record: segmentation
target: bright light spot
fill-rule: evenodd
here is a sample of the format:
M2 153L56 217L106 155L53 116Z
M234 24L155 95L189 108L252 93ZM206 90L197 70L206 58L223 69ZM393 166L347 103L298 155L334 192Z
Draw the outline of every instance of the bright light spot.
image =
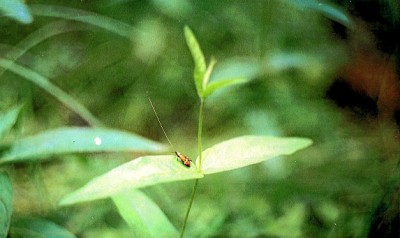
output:
M94 139L94 143L97 145L101 145L102 141L101 138L97 137Z

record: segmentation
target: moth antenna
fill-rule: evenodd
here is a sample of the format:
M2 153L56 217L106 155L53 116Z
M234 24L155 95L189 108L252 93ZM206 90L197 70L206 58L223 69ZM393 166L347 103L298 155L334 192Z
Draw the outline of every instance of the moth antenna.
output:
M149 96L148 95L148 99L154 112L156 117L163 132L167 140L171 146L172 147L174 147L171 142L164 129L162 124L160 120L153 104Z

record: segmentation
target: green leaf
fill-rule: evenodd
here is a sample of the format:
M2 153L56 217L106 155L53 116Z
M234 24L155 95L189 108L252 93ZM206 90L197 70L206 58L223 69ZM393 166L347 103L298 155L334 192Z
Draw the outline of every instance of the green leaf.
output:
M208 66L204 75L204 78L202 83L203 91L206 88L208 83L211 76L211 74L216 63L216 60L212 58L209 65ZM204 95L203 96L204 98Z
M30 4L29 6L32 13L33 14L38 16L53 17L71 20L81 22L101 28L114 33L131 40L133 36L137 35L140 32L130 25L112 18L108 17L92 12L74 8L65 7L54 5L34 4Z
M210 81L214 81L222 79L233 78L243 78L252 79L258 76L263 73L263 67L266 67L262 64L260 64L260 60L256 58L250 57L235 57L233 58L227 59L221 62L219 62L217 67L213 71Z
M330 19L339 23L348 28L352 28L353 27L353 23L344 9L334 4L323 1L313 0L304 0L302 1L293 1L289 3L291 3L300 6L298 7L303 7L311 9L318 11L322 14L329 19Z
M158 206L147 196L139 190L132 190L130 191L121 193L117 195L112 197L113 200L117 207L120 214L132 229L134 232L135 237L178 237L178 232Z
M7 236L10 224L10 221L12 213L12 200L13 192L12 185L11 181L8 176L5 172L0 172L0 226L0 238L6 238Z
M188 180L203 177L203 174L199 173L195 167L193 166L189 168L184 166L174 155L165 155L163 156L147 156L138 158L113 169L110 171L100 176L95 178L83 187L76 191L68 195L61 200L60 205L66 205L81 202L104 198L116 195L121 192L127 191L134 188L138 188L162 183L181 180Z
M202 156L202 172L205 174L211 174L235 169L262 162L268 159L283 155L288 155L311 145L312 141L310 139L302 138L285 138L261 136L242 136L225 141L203 151Z
M22 23L27 24L32 23L33 19L32 15L31 15L27 6L22 0L0 0L0 13L1 13Z
M75 31L89 30L91 26L77 22L74 22L62 20L61 21L57 21L47 24L28 35L23 37L25 38L20 41L1 56L13 62L16 62L18 58L24 55L32 48L36 46L42 42L50 38L60 34L64 34L68 32ZM0 68L0 78L6 69L4 68Z
M15 123L16 121L21 108L21 106L17 106L13 108L4 113L1 113L0 111L0 140L4 138L5 136L9 131Z
M188 26L185 26L184 29L185 38L195 64L194 71L194 79L198 95L199 95L202 99L204 87L203 89L203 83L204 77L206 73L206 64L204 56L202 51L196 38L191 30Z
M56 238L54 237L61 238L73 238L77 237L64 228L50 221L42 219L36 218L24 218L22 219L18 219L13 222L10 229L10 237L15 238Z
M14 63L13 61L5 59L0 57L0 67L7 69L31 82L32 82L46 91L57 99L73 111L75 112L88 122L89 124L98 126L102 124L92 115L88 109L87 109L80 103L68 94L58 87L50 82L47 78L30 69Z
M0 164L8 162L20 162L30 160L40 160L50 156L68 153L87 152L120 152L124 151L128 152L135 151L160 152L165 150L165 146L135 134L117 130L101 128L71 127L67 127L46 131L39 134L18 140L11 145L10 148L6 149L0 157Z
M206 98L215 92L216 90L221 89L226 87L244 83L248 82L248 79L244 78L227 78L229 79L224 79L210 82L207 86L203 94L203 97Z

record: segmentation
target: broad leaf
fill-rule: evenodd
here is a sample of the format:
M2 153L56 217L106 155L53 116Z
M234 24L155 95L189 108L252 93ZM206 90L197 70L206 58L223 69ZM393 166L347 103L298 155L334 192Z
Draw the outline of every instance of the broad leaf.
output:
M18 219L12 223L10 230L10 237L15 238L56 238L54 237L61 238L73 238L77 237L64 228L50 221L42 219L36 218L25 218L23 219Z
M312 141L310 139L302 138L284 138L260 136L242 136L225 141L205 150L202 154L202 167L201 169L204 174L211 174L235 169L262 162L262 161L282 155L288 155L311 145ZM196 163L200 162L197 158Z
M17 119L21 106L18 106L11 109L4 113L4 114L0 112L0 140L4 138L4 137L9 131L15 123Z
M195 64L194 71L194 79L198 95L202 98L204 88L203 87L203 82L205 74L207 69L205 59L202 51L196 38L191 30L188 26L185 26L184 29L185 38Z
M11 181L8 176L5 172L0 172L0 238L4 238L7 237L8 232L9 228L12 211L12 198L13 194L12 185Z
M33 19L32 15L31 15L27 6L22 0L0 0L0 16L5 15L18 21L22 23L27 24L32 23Z
M133 230L135 237L178 237L178 232L158 206L147 196L139 190L133 190L121 193L117 195L112 197L113 200L117 207L120 214Z
M204 97L205 98L209 96L215 92L216 90L224 88L230 86L234 85L248 82L248 79L244 78L228 78L230 79L225 79L213 81L208 84L205 90L203 95Z
M16 141L7 149L3 153L0 157L0 163L13 162L20 162L28 160L40 160L53 155L81 152L107 152L136 151L159 152L166 150L163 145L135 134L117 130L100 128L68 127L43 132L39 134L21 139Z
M193 166L189 168L185 166L172 155L166 156L147 156L138 158L113 169L110 171L100 176L95 178L83 187L76 191L68 195L61 200L60 205L66 205L81 202L104 198L117 195L118 193L127 191L134 188L138 188L162 183L181 180L187 180L204 177L201 173L197 172L197 169Z

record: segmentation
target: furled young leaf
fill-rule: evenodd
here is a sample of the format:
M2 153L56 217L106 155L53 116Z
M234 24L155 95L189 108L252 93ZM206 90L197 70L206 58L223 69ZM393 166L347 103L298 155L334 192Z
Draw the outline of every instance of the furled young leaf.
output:
M4 137L12 127L15 123L17 119L21 106L17 106L13 108L4 113L0 112L0 140L4 138Z
M224 88L230 86L234 85L248 82L248 79L244 78L227 78L229 79L224 79L210 82L205 89L203 96L205 98L209 96L215 92L216 90Z
M0 0L0 16L5 15L18 21L22 23L27 24L31 23L33 20L33 18L29 11L29 10L24 1L20 0Z
M114 196L112 198L117 207L120 214L132 229L134 233L135 237L178 237L178 232L158 206L147 196L139 190L134 189L127 192L124 192Z
M39 134L21 139L16 141L0 155L0 163L13 162L20 162L28 160L40 160L53 155L69 153L86 152L107 152L136 151L159 152L166 150L163 145L135 134L117 130L100 128L71 127L67 127L43 132Z
M204 78L202 84L203 90L206 89L207 85L209 81L215 65L216 64L216 60L212 58L209 65L208 66L204 75ZM204 99L204 94L203 97Z
M281 155L288 155L311 145L312 141L310 139L302 138L284 138L260 136L242 136L225 141L205 150L202 154L202 167L201 169L204 174L211 174L235 169L258 163Z
M10 222L12 211L12 197L13 195L12 184L8 176L5 172L0 172L0 238L6 238L8 233Z
M56 238L54 237L61 238L73 238L77 237L64 228L50 221L42 219L36 218L25 218L23 219L18 219L13 222L10 229L10 237L15 238Z
M193 166L189 168L184 166L181 162L177 161L176 157L172 155L166 155L162 156L150 156L140 157L113 169L110 171L100 176L95 178L83 187L76 191L68 195L61 200L60 205L66 205L81 202L104 198L116 195L121 192L127 191L134 188L138 188L162 183L181 180L186 180L203 177L203 174L199 173L195 167Z
M207 69L205 59L202 51L197 40L194 35L190 28L187 26L185 26L184 29L185 38L195 64L194 71L194 79L198 95L202 98L204 88L203 87L203 82L205 74Z

